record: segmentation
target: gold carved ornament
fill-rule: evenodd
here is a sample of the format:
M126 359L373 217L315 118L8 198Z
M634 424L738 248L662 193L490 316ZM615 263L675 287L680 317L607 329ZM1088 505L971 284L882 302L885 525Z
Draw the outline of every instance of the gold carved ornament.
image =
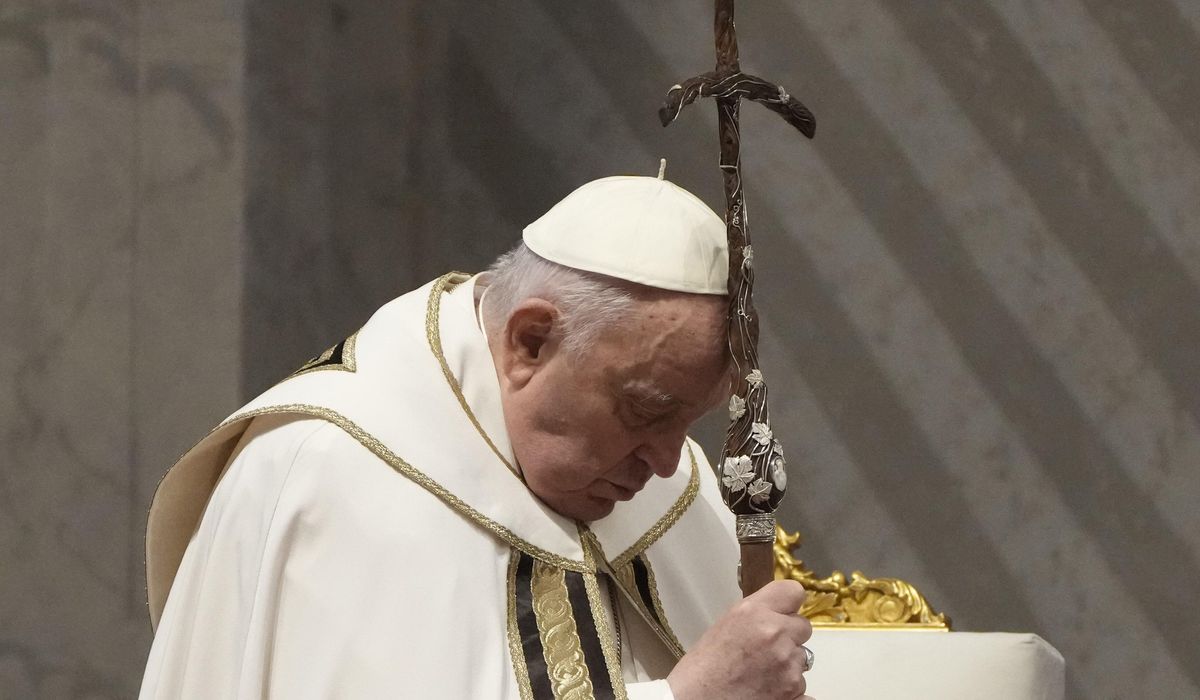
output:
M800 612L811 620L814 626L839 629L855 628L878 629L921 629L949 631L951 623L947 615L935 611L913 585L895 578L869 578L858 571L852 571L849 581L841 571L835 571L828 577L820 578L792 555L802 538L799 533L789 534L777 524L774 546L774 576L776 580L790 579L800 582L808 592Z

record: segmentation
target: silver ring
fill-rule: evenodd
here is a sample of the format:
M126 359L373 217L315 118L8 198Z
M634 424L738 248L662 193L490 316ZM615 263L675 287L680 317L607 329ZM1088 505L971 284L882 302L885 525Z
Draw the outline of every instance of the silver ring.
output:
M805 658L802 672L806 673L813 668L815 661L815 654L807 647L802 645L801 649L804 653Z

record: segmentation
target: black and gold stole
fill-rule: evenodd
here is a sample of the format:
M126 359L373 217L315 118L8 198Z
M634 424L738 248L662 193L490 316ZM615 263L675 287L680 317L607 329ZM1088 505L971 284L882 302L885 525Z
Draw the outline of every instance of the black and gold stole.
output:
M571 570L546 563L518 549L511 549L507 585L509 646L522 700L625 700L626 693L622 676L619 633L615 634L599 594L599 575L594 568L598 558L585 543L586 566L593 567L592 572ZM666 619L652 569L643 554L637 554L614 570L600 559L601 567L617 579L614 583L627 595L626 599L655 630L664 644L678 659L684 651Z
M599 595L599 582L595 573L568 570L546 563L513 548L508 571L508 629L509 645L522 700L625 700L626 694L621 672L620 651L614 642L611 627Z

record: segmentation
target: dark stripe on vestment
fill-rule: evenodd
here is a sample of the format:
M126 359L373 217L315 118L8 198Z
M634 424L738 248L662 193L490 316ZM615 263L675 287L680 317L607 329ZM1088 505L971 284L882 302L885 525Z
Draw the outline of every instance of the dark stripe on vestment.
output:
M536 700L553 700L554 696L547 670L544 652L535 616L531 586L533 563L533 558L523 553L517 553L519 560L516 576L515 587L517 622L532 691Z
M633 558L631 563L633 567L637 589L643 603L643 607L660 626L665 625L656 606L649 579L649 574L646 563L641 555Z
M602 617L606 613L602 608L593 612L589 602L584 578L585 574L567 571L564 575L574 619L596 700L611 700L615 697L608 669L599 637L594 613Z

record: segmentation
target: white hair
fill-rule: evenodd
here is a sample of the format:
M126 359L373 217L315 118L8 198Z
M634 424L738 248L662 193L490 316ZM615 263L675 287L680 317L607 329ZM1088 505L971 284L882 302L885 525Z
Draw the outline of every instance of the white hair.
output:
M560 314L556 330L560 335L563 350L571 357L582 356L593 344L601 331L615 324L628 315L635 300L635 294L630 284L617 279L564 266L542 258L521 243L500 257L489 267L489 281L483 301L483 314L489 335L499 334L512 312L528 298L542 298L555 305Z

